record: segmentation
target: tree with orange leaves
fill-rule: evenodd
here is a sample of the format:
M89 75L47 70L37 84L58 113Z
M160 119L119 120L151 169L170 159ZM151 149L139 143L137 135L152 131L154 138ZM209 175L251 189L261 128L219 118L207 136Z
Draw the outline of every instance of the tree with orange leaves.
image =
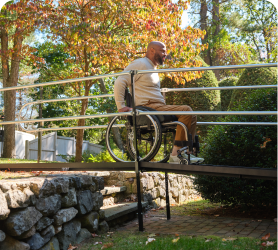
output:
M199 66L198 60L191 60L204 49L205 45L199 44L199 39L204 36L204 32L199 29L195 29L191 27L184 29L180 28L182 12L188 7L189 2L180 0L176 3L170 0L147 0L143 1L137 0L110 0L106 1L98 0L60 0L52 13L48 19L52 36L55 40L66 44L66 51L71 56L67 60L75 64L70 73L70 78L76 78L116 72L122 71L129 62L139 57L142 57L146 50L146 46L150 41L157 40L164 42L169 49L168 53L171 57L171 60L166 61L164 67L169 68L177 68ZM88 80L83 82L69 83L77 96L87 96L92 86L98 83L97 80ZM172 74L170 76L176 78L176 81L180 83L200 77L201 73L191 72L186 73ZM84 130L81 129L77 131L76 144L76 161L80 162L82 158L82 146ZM88 106L88 99L83 99L80 115L84 115ZM78 122L78 126L84 126L85 120L81 118Z
M35 49L23 43L24 39L28 37L31 33L35 31L36 27L43 26L52 7L52 6L41 1L37 0L22 0L18 1L8 3L1 9L0 16L1 59L3 83L3 87L10 87L18 85L20 64L26 62L26 60L33 62L41 59L33 57L32 53ZM8 158L15 158L15 125L5 125L5 131L3 157ZM16 90L4 91L4 114L6 122L15 120Z

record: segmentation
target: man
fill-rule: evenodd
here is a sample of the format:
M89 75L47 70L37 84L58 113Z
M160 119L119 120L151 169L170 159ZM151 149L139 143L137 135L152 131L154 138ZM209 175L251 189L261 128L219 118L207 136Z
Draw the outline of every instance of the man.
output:
M135 106L144 106L152 108L158 111L193 111L188 105L166 105L165 101L160 91L160 81L158 73L150 73L148 74L143 74L135 75L134 81L135 87ZM125 69L125 71L136 70L151 70L156 69L156 66L163 65L166 57L166 46L162 42L154 41L148 44L146 55L144 58L137 59L129 64ZM127 112L133 110L130 108L125 106L124 96L126 87L131 87L131 80L130 75L125 75L123 76L119 76L115 82L114 92L116 104L119 112ZM180 161L177 155L177 150L182 148L182 141L185 141L185 133L182 127L178 125L177 127L174 145L172 152L170 156L169 162L174 163L179 163ZM196 124L197 120L195 115L176 115L179 121L185 124L194 139L196 128ZM196 157L192 155L191 158L191 162L202 162L204 159Z

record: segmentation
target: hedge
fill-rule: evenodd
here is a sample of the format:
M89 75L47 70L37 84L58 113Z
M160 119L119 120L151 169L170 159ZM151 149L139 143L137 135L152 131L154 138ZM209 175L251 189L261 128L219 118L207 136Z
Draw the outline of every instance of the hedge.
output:
M267 168L277 168L277 126L215 126L210 128L206 141L206 145L202 150L202 155L205 159L205 163L209 164ZM259 205L266 204L276 204L277 200L277 181L249 179L243 179L226 177L198 176L195 180L195 185L204 198L211 200L213 202L218 202L234 204L247 204ZM277 111L277 89L257 89L248 96L245 97L236 110L245 111ZM242 122L277 122L277 116L227 116L221 121Z
M270 68L248 68L244 70L237 83L237 86L260 85L270 85L277 84L277 70L274 66ZM247 96L254 91L256 90L252 89L244 89L242 90L234 90L232 94L231 100L228 109L232 110L232 109L236 108L239 103Z
M220 94L221 98L221 110L223 111L227 111L228 109L233 91L234 90L221 90ZM219 82L219 87L232 86L236 86L238 81L238 78L236 77L229 77L224 79Z

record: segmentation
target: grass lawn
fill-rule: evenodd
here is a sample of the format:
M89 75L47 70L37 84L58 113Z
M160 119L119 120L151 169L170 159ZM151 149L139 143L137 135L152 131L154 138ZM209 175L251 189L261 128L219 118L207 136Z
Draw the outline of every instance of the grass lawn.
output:
M119 232L111 233L111 232L99 237L92 238L83 243L78 245L74 245L75 249L81 250L104 249L135 250L139 249L168 250L178 249L199 250L208 250L227 249L231 250L238 249L250 250L263 249L277 249L277 243L268 239L268 241L263 241L258 239L241 237L239 238L222 238L214 236L201 236L193 237L195 236L163 235L150 234L143 232ZM156 240L146 244L146 242L152 238ZM266 247L261 244L263 243L273 245Z

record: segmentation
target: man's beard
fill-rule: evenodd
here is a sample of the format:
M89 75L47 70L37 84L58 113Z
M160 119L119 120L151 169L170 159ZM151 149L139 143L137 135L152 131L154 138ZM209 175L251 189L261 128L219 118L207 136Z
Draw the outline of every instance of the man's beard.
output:
M156 52L154 58L155 60L159 65L163 65L163 60L162 56L161 56L158 54Z

